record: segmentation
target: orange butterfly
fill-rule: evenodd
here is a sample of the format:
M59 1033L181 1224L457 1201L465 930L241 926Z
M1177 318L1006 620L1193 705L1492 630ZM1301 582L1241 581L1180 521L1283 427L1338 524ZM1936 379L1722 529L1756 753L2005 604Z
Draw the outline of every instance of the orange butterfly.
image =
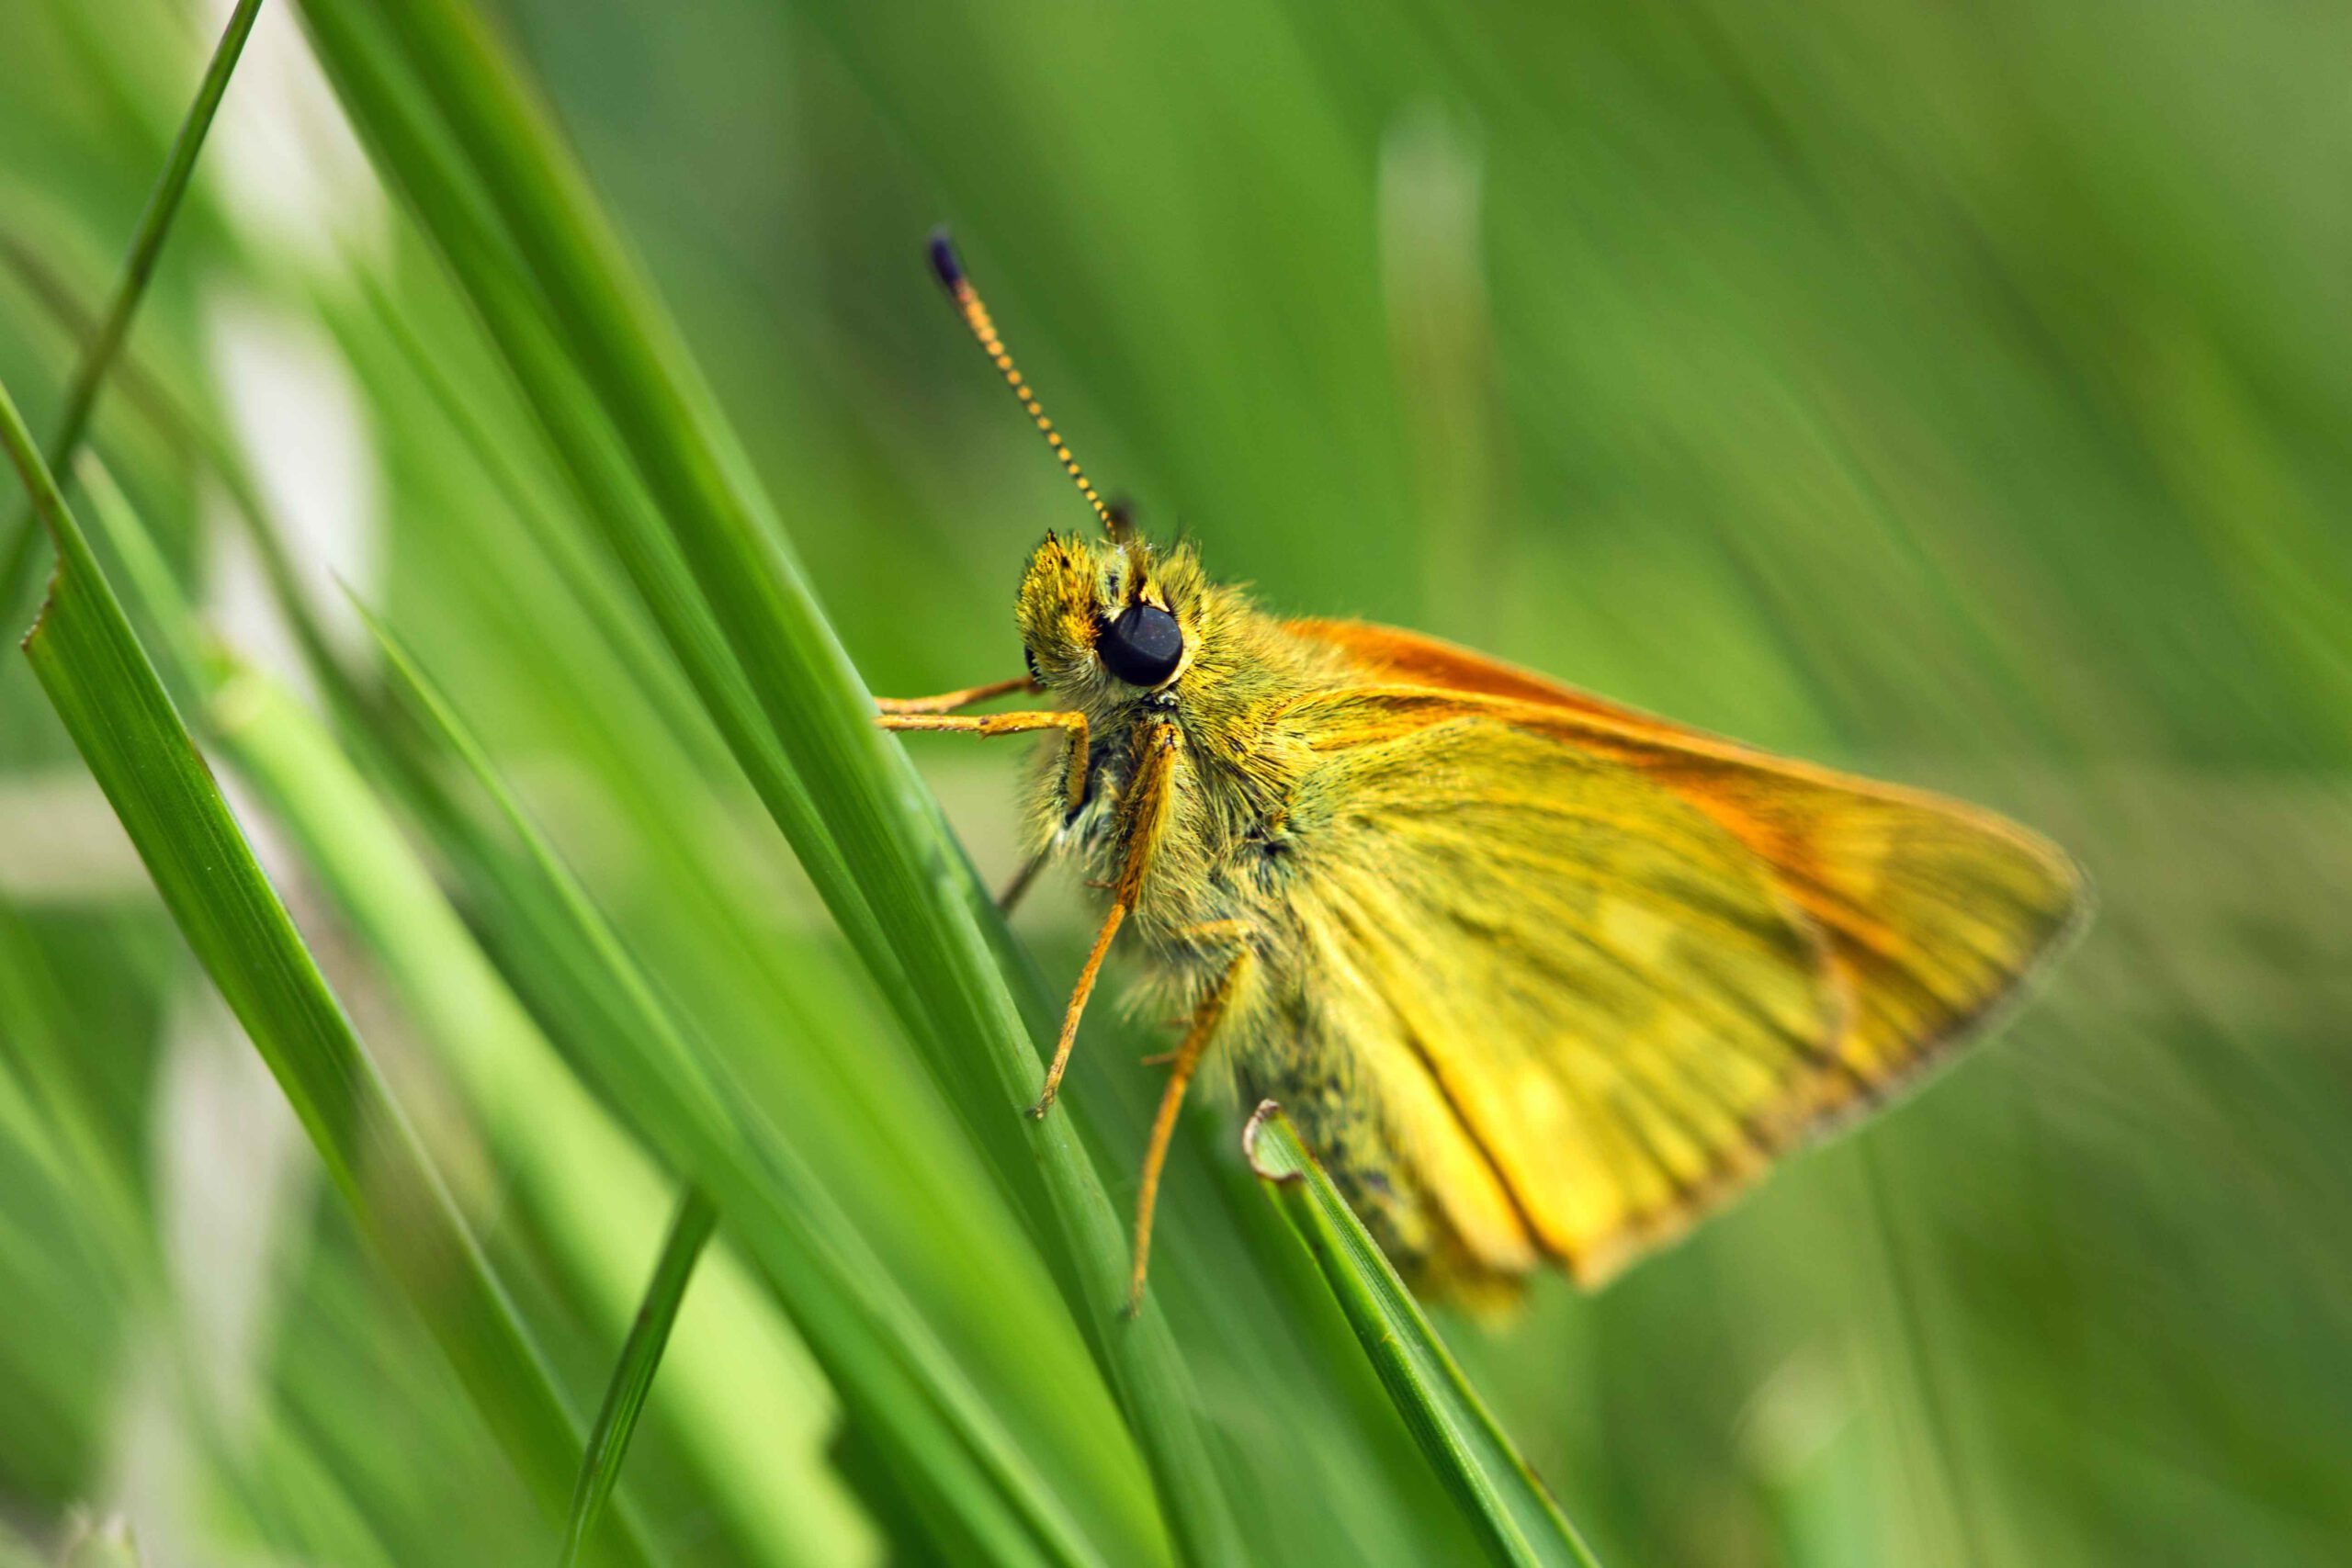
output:
M938 697L880 704L885 728L994 734L1058 730L1036 769L1029 824L1035 852L1007 902L1050 860L1074 856L1108 900L1034 1114L1050 1107L1104 955L1124 932L1157 989L1189 1017L1152 1131L1139 1192L1131 1304L1143 1289L1158 1180L1182 1095L1204 1072L1231 1095L1276 1100L1391 1257L1423 1285L1474 1297L1495 1294L1548 1259L1589 1286L1678 1233L1753 1179L1775 1155L1906 1082L1997 1010L2076 921L2086 904L2080 874L2061 850L2008 821L1957 802L1786 761L1600 699L1429 637L1360 623L1275 619L1204 573L1191 547L1148 544L1100 499L1029 390L944 238L933 240L933 265L968 323L1105 526L1102 540L1048 536L1032 557L1016 600L1029 676ZM1050 709L971 717L956 710L1014 692L1046 694Z

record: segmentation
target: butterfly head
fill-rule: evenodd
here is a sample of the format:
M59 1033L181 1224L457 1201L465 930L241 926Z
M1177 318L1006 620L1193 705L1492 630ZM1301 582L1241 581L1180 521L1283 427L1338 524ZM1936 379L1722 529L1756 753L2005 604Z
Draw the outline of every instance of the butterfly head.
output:
M1172 687L1193 663L1201 643L1204 583L1196 558L1188 545L1163 551L1136 536L1097 540L1050 534L1032 556L1019 590L1016 615L1030 670L1051 690L1074 699L1116 701Z

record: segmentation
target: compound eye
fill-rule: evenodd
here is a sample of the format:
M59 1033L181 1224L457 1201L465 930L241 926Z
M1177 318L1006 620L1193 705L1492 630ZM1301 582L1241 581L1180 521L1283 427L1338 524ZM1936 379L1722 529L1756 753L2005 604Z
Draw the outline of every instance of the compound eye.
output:
M1103 628L1097 641L1098 652L1112 673L1125 682L1140 687L1156 687L1170 679L1182 660L1184 647L1182 634L1175 617L1167 609L1138 601Z

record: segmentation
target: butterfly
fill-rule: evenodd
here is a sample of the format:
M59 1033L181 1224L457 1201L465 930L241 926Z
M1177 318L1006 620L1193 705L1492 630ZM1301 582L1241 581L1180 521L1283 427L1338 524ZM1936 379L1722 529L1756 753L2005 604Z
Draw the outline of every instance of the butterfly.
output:
M1017 368L946 238L932 241L933 272L1102 524L1101 536L1049 534L1030 558L1014 602L1026 675L933 697L877 703L890 730L1047 735L1028 793L1029 860L1004 899L1008 908L1044 864L1074 861L1102 898L1102 918L1072 993L1034 1115L1052 1107L1105 956L1119 943L1139 958L1148 992L1186 1020L1148 1138L1138 1190L1129 1308L1144 1291L1156 1195L1181 1104L1196 1079L1246 1103L1274 1100L1394 1262L1424 1291L1477 1302L1505 1296L1545 1264L1594 1287L1748 1186L1776 1156L1898 1091L1984 1027L2078 923L2087 904L2082 874L2049 841L1984 809L1792 761L1648 715L1431 637L1354 621L1278 618L1207 573L1192 544L1154 545L1100 497ZM1047 699L1037 710L973 716L967 709L1016 693Z

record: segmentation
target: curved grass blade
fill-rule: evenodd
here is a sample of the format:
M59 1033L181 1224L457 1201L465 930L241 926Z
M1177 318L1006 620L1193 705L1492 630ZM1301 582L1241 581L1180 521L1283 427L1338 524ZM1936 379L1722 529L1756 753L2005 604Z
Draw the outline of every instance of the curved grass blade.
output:
M338 1190L392 1275L401 1281L530 1491L552 1518L563 1517L580 1436L538 1352L380 1077L251 848L70 512L6 389L0 386L0 438L56 548L59 565L44 611L23 646L38 679L143 860L172 918L272 1070ZM649 1562L633 1525L610 1534L604 1560L629 1565Z
M587 910L471 744L446 728L446 704L418 683L410 702L367 700L340 659L314 637L302 639L312 674L346 731L429 830L480 906L474 913L523 947L503 953L515 982L584 1076L682 1169L709 1171L752 1152L729 1135L719 1096L693 1090L702 1074L673 1025L646 1012L650 994ZM966 1383L893 1285L872 1276L856 1285L862 1250L804 1174L777 1187L780 1151L769 1145L753 1156L767 1190L753 1199L713 1178L711 1190L727 1196L739 1243L763 1263L788 1315L820 1338L820 1359L843 1393L854 1424L893 1427L878 1448L938 1455L917 1491L930 1519L954 1522L953 1558L1010 1562L1140 1561L1145 1529L1158 1533L1147 1504L1133 1537L1109 1534L1095 1547L1050 1493L1075 1484L1067 1464L1038 1467L989 1404L989 1392ZM322 887L427 1022L444 1004L458 1010L431 1030L449 1044L468 1039L484 1000L419 966L424 912L408 901L413 881L383 858L390 823L368 820L375 807L351 795L356 777L331 787L322 737L264 683L228 666L235 691L218 687L212 658L197 656L191 612L134 518L97 504L138 626L153 630L174 693L212 693L211 731L247 781L258 786ZM463 811L437 783L444 747L455 749L501 807L550 882L507 863L505 846L466 830ZM792 1253L775 1245L773 1207L779 1202L803 1222L831 1214L831 1252ZM206 434L165 385L140 384L141 412L181 432L192 446ZM669 1358L689 1401L709 1397L710 1348L696 1344L684 1369ZM847 1343L836 1325L892 1337L904 1368L878 1366L873 1341ZM423 680L386 629L376 626L397 689ZM615 1052L644 1060L645 1076L618 1086L608 1070ZM118 498L91 457L84 458L94 503ZM689 1439L702 1451L719 1439L697 1427ZM534 1141L552 1116L550 1105L532 1118ZM247 527L268 535L257 507L248 507ZM823 1295L855 1306L844 1314L814 1303ZM775 1131L763 1123L741 1130L756 1143ZM729 1155L714 1161L707 1140L715 1132ZM136 370L136 356L125 355L118 376ZM791 1516L791 1539L811 1526ZM628 1281L632 1305L644 1280ZM617 990L623 1005L599 1006Z
M1387 1260L1300 1142L1281 1108L1267 1100L1252 1115L1243 1135L1247 1157L1313 1256L1407 1426L1496 1562L1515 1568L1599 1568L1598 1562L1473 1390Z
M838 1392L863 1440L892 1458L932 1525L955 1542L950 1561L1084 1565L1136 1560L1133 1548L1114 1557L1085 1538L1063 1501L942 1347L815 1174L765 1122L737 1114L740 1095L712 1071L709 1059L514 795L444 696L386 626L368 616L388 667L424 729L471 774L514 837L523 863L501 869L483 888L518 925L529 927L571 1000L615 1048L596 1055L606 1097L630 1107L649 1140L702 1179L730 1215L730 1235L761 1260L775 1294ZM469 840L463 859L492 870L502 859L486 842Z
M560 1568L574 1568L613 1489L695 1265L717 1224L717 1208L698 1189L689 1187L682 1196L644 1300L637 1314L589 1438L559 1558Z
M503 1173L497 1213L502 1241L529 1235L536 1257L526 1264L613 1329L617 1347L645 1293L647 1269L675 1207L677 1188L544 1037L373 790L317 720L275 682L226 655L202 711L210 736L266 807L285 839L416 1033L428 1040L448 1084ZM665 1518L699 1517L698 1543L719 1555L718 1536L783 1547L779 1561L828 1562L842 1555L839 1540L823 1540L824 1515L834 1511L812 1434L795 1443L785 1434L806 1424L802 1403L813 1393L806 1369L782 1365L760 1289L723 1255L701 1266L705 1298L665 1356L662 1390L675 1459L656 1503ZM631 1486L630 1506L645 1508L646 1494Z
M144 209L107 310L76 369L46 455L51 472L66 472L84 437L100 389L128 334L130 322L154 269L164 239L190 180L199 152L260 7L261 0L240 0L228 21ZM28 508L13 527L0 556L0 614L6 614L18 598L40 530L35 510Z
M1170 1528L1190 1560L1223 1564L1249 1559L1228 1506L1192 1381L1156 1301L1130 1323L1118 1314L1127 1250L1125 1226L1067 1115L1022 1125L1012 1115L1033 1099L1040 1053L990 949L995 916L903 758L872 729L870 699L785 546L780 523L688 355L538 104L476 14L455 0L304 0L303 10L355 119L384 152L406 137L392 174L443 182L444 199L411 202L509 355L521 321L551 341L559 360L517 376L534 400L567 396L592 411L595 460L616 464L652 503L627 513L640 551L684 562L695 598L663 625L700 689L748 687L762 723L757 737L730 726L728 738L755 784L779 750L796 788L760 790L827 903L924 1049L926 1060L1012 1190L1039 1209L1038 1237L1148 1465ZM717 650L724 671L696 671ZM403 61L388 80L385 55Z

